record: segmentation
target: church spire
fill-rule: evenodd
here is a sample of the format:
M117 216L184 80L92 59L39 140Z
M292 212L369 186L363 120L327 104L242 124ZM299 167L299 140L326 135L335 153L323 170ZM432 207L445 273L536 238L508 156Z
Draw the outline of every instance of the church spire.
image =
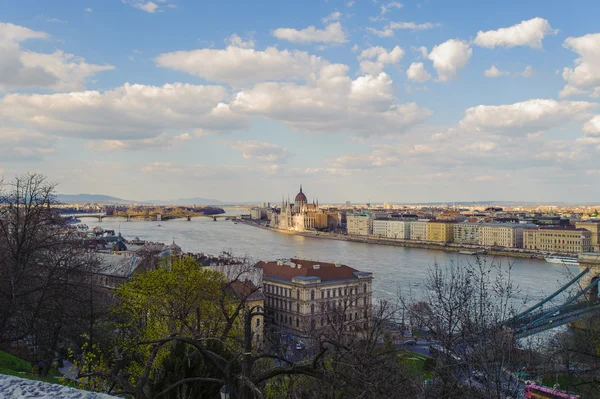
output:
M302 193L302 184L300 184L300 193Z

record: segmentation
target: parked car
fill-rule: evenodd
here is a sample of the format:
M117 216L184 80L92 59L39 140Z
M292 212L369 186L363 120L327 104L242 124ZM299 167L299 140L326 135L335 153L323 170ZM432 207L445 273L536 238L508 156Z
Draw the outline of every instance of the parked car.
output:
M299 341L296 344L296 350L304 350L305 348L305 346L303 342Z
M403 344L409 346L413 346L417 344L417 341L415 340L407 340L406 342L405 340Z

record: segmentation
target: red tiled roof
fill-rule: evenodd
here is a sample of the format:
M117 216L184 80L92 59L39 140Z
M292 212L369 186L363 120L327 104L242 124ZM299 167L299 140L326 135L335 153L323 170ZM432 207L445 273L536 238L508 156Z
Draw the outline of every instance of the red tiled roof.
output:
M343 264L339 268L333 263L299 259L291 259L289 260L297 265L293 267L288 264L278 265L277 261L271 261L267 262L261 261L255 266L263 269L264 277L273 277L291 281L292 278L301 276L306 277L314 276L319 278L323 281L339 280L346 279L356 278L355 274L358 270ZM318 269L313 268L314 265L319 265ZM298 265L302 265L299 269Z

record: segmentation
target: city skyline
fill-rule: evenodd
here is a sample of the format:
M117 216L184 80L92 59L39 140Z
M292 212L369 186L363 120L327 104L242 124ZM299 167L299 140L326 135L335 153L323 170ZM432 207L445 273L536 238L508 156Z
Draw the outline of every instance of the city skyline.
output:
M474 1L447 2L435 1L311 1L294 4L278 2L211 4L210 8L185 0L59 1L48 3L26 0L0 6L0 142L0 175L6 179L28 171L42 172L58 184L59 193L97 193L133 200L203 197L229 201L272 201L304 184L307 195L324 203L383 201L398 203L500 201L593 203L600 193L598 157L600 150L600 33L595 20L600 4L586 0L577 6L586 13L574 13L571 5L556 1L507 2L482 5Z

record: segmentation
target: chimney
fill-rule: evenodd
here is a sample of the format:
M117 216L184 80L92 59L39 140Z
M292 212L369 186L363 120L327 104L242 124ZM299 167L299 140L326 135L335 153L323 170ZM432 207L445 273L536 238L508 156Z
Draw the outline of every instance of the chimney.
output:
M337 262L336 261L335 266L336 268L340 268L342 266L341 263Z
M319 270L320 266L319 264L315 264L314 266L313 264L313 268L316 270Z

